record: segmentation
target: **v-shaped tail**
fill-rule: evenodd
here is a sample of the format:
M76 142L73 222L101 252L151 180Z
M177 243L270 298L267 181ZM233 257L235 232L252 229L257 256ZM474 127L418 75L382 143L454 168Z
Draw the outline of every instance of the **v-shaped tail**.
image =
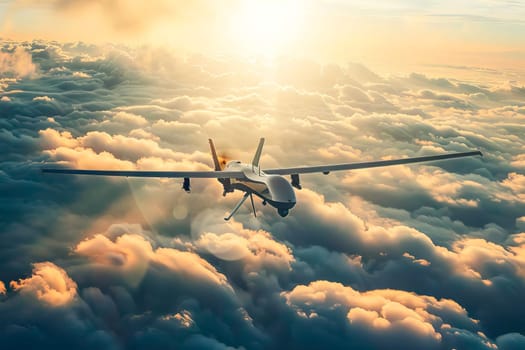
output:
M261 138L257 149L256 152L252 161L252 165L254 166L258 166L259 164L260 159L265 139L263 138Z
M214 164L215 170L218 171L222 170L222 168L217 155L214 144L212 139L209 139L209 142L212 156Z

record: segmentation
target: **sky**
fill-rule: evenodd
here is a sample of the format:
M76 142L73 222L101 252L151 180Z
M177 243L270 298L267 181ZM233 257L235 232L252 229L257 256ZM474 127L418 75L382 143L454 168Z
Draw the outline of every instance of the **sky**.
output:
M272 349L279 348L302 349L521 349L525 347L525 157L524 6L518 1L286 1L157 1L152 5L138 0L0 1L0 342L2 349ZM180 180L98 178L41 174L43 165L83 169L208 170L213 166L206 139L213 138L220 155L230 159L251 160L260 137L267 138L260 165L264 168L365 161L478 150L485 156L423 164L302 176L303 190L296 190L297 205L285 219L256 200L257 218L245 204L229 223L222 220L242 196L239 192L225 197L217 180L192 179L192 193L184 193Z
M351 60L397 70L418 64L443 64L519 68L523 67L525 36L525 4L519 1L489 0L425 1L393 0L389 1L333 0L274 0L176 1L161 0L152 5L147 2L135 0L50 0L46 1L26 0L3 0L0 5L3 14L0 29L3 37L21 40L43 39L69 41L84 41L92 43L123 42L134 45L153 44L172 47L183 53L266 55L285 55L341 63Z

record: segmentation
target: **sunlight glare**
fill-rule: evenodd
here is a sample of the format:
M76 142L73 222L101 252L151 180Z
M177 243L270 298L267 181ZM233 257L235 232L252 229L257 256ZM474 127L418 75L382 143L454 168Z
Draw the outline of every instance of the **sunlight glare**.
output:
M301 5L299 1L293 0L283 0L279 1L273 0L246 0L241 2L240 6L234 13L231 22L231 33L233 40L238 48L249 54L255 54L274 55L281 52L285 47L293 41L298 39L300 31Z

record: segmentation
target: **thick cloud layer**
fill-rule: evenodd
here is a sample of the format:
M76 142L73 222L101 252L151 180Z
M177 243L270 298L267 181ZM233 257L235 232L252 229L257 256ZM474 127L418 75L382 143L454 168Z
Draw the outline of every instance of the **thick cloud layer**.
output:
M122 349L147 348L355 348L388 349L396 345L420 349L512 349L524 346L525 240L525 190L523 77L515 72L480 71L478 80L421 75L381 77L360 64L340 66L288 59L254 62L193 56L184 59L163 49L32 42L3 42L0 57L0 190L0 265L0 340L3 348L33 347ZM257 204L257 219L244 206L230 223L222 219L240 198L238 193L222 198L222 188L215 180L192 180L192 194L185 194L178 180L98 178L41 174L41 166L118 169L203 170L212 168L206 138L213 138L222 158L250 160L259 136L268 138L261 162L264 167L347 162L481 149L486 156L421 165L389 167L335 174L302 176L303 190L297 191L298 205L283 219L271 207Z

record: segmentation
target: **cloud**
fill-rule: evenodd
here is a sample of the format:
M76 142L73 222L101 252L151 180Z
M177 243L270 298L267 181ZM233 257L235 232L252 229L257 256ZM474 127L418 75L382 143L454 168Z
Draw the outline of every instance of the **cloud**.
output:
M149 261L149 256L153 253L151 245L140 236L136 235L126 235L117 238L116 243L104 236L98 235L91 239L80 242L74 250L76 254L89 257L101 271L101 273L108 273L113 269L118 271L120 276L124 277L129 283L135 286L141 281L148 267Z
M50 96L37 96L33 98L33 101L39 101L50 102L54 100L55 99L48 97Z
M127 113L122 111L123 112L118 112L114 115L113 119L119 122L131 124L135 125L139 127L142 126L147 125L147 123L146 119L139 115L136 115L131 113Z
M252 230L244 228L242 224L235 222L231 222L227 226L217 223L215 219L210 218L210 222L199 225L198 234L198 238L195 242L196 247L205 250L219 258L225 260L241 260L246 273L257 273L263 270L284 271L291 271L291 265L295 260L290 249L284 244L275 241L268 232L261 230Z
M323 334L332 344L350 343L375 348L387 348L403 339L406 348L445 348L455 343L461 343L461 337L455 329L459 327L476 340L476 348L494 349L494 344L481 333L476 333L478 326L476 320L469 318L465 310L453 300L440 299L397 290L375 290L360 292L341 284L327 281L316 281L306 285L300 285L288 292L282 293L286 303L295 313L293 322L297 324L296 335L306 335L309 328L319 335ZM306 347L315 347L315 345L304 342ZM334 329L339 327L340 331L336 334ZM319 339L315 341L321 343L324 339ZM333 338L328 338L328 334L332 334ZM339 348L343 345L335 345Z
M104 152L96 153L90 149L86 149L72 150L68 148L58 148L47 152L53 158L60 162L63 162L70 166L81 169L121 169L126 170L135 169L132 163L128 161L123 161L116 158L109 152Z
M82 78L88 78L92 77L88 74L83 72L73 72L73 74L71 74L75 77Z
M171 248L161 248L153 249L151 243L144 238L143 234L119 233L120 229L116 227L106 235L119 235L112 241L101 234L80 243L75 249L76 253L87 257L91 262L86 265L76 267L74 274L85 283L86 281L101 286L105 284L114 286L121 283L125 286L132 287L131 293L141 295L146 299L136 307L155 312L154 328L162 329L170 323L175 324L180 328L192 329L198 327L207 329L220 338L235 342L231 336L232 327L238 327L245 332L237 341L245 341L246 337L257 338L237 301L233 290L225 275L217 271L215 267L195 253ZM146 314L141 316L148 324L151 317ZM211 310L212 314L203 313L199 307ZM224 324L214 332L211 327L216 327L218 322ZM222 321L220 315L227 312ZM166 298L173 300L166 304Z
M22 295L27 296L31 296L51 306L63 306L73 301L77 294L77 285L67 274L63 269L50 262L43 262L41 263L35 263L33 269L33 274L31 277L17 281L11 281L10 285L11 289L18 292Z
M477 79L464 79L449 67L448 75L421 74L380 76L361 65L336 66L282 58L272 63L189 55L183 59L167 50L38 41L23 43L9 42L4 46L21 47L32 57L36 75L0 78L1 94L10 100L0 102L2 154L0 174L2 240L10 243L0 247L1 280L13 283L0 297L0 340L9 348L37 343L48 347L59 335L67 348L135 348L139 347L296 348L332 347L387 348L399 343L421 348L503 348L521 344L524 283L522 169L523 83L476 69ZM222 197L222 187L216 180L192 179L192 194L185 194L178 179L116 179L40 174L41 166L101 169L212 169L207 138L213 138L222 158L251 160L259 136L268 138L261 161L264 168L387 159L480 149L485 157L351 172L300 176L304 189L296 192L298 203L287 218L277 217L274 208L256 201L257 219L246 204L228 224L222 219L240 199L239 193Z
M425 233L406 226L400 226L395 223L380 221L380 225L375 226L374 219L364 222L352 215L347 208L341 206L339 216L331 218L323 218L324 211L337 212L333 209L334 203L324 203L319 200L311 200L307 203L316 203L311 209L296 208L296 219L287 221L285 230L277 225L266 228L279 238L288 240L296 247L305 247L303 252L299 256L312 266L305 269L296 269L297 273L308 282L314 275L321 278L332 278L366 288L372 286L414 290L420 293L437 293L469 306L475 316L481 318L481 323L487 327L488 333L504 331L492 320L507 318L510 325L515 323L513 313L510 309L517 306L503 302L495 308L482 302L496 293L501 295L502 291L509 287L521 290L525 287L521 282L522 268L521 236L510 236L507 241L499 244L487 241L486 236L506 240L500 233L491 233L489 228L479 234L486 239L472 238L462 238L455 235L448 229L444 232L454 235L445 238L440 231L435 237L443 241L439 245L432 241L432 231L425 230ZM330 256L322 251L305 248L314 245L319 245L329 251L341 252ZM322 220L322 224L316 223L311 217ZM481 294L486 296L479 299L472 296ZM440 286L433 285L436 280L440 280ZM321 260L327 260L323 265L316 262ZM508 298L512 298L513 292L509 292ZM317 234L324 228L323 235ZM304 226L296 225L300 221Z
M508 188L510 188L515 195L517 200L522 202L525 201L525 176L521 174L515 173L510 173L507 178L508 179L503 180L502 185Z
M37 71L37 66L33 63L31 54L22 46L17 46L14 50L10 51L0 51L0 77L9 77L18 78L31 77L36 75Z
M525 276L525 257L524 250L525 246L521 235L513 238L513 245L505 247L480 239L468 239L456 241L453 246L453 251L457 253L457 262L460 267L468 273L483 278L483 275L490 278L492 274L498 275L498 269L502 271L506 270L508 265L515 276Z
M113 242L105 236L99 234L78 244L74 251L78 254L89 258L94 264L93 268L99 269L101 274L119 275L135 286L140 283L150 265L161 266L176 274L180 274L183 279L192 279L220 286L228 287L227 279L205 260L193 253L169 248L160 248L153 250L151 243L144 239L142 235L134 234L125 234L118 237Z
M521 230L525 231L525 217L520 217L516 219L517 224L516 225L519 230Z
M518 349L525 345L525 338L522 334L514 333L509 333L497 338L496 343L497 341L498 348L502 350L509 350Z

